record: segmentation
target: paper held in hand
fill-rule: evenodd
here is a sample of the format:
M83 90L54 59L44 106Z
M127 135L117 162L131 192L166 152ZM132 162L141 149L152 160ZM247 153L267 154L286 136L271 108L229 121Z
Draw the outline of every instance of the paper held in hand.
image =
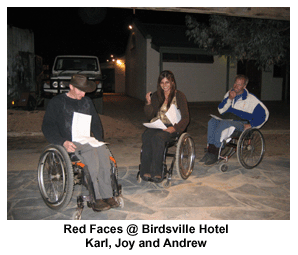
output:
M223 119L217 116L212 114L210 114L211 117L217 120L223 120ZM229 121L233 121L233 119L224 119L224 120L228 121L227 120Z
M168 111L166 113L167 118L169 119L172 124L173 125L179 123L179 122L181 119L181 115L180 110L177 109L176 105L172 104ZM143 123L144 126L148 128L162 129L166 129L167 128L160 119L157 120L151 123Z
M107 143L97 141L94 137L90 137L90 133L91 121L92 116L90 115L74 112L73 116L72 127L72 140L73 142L77 142L83 144L89 143L92 147L98 147L103 145Z

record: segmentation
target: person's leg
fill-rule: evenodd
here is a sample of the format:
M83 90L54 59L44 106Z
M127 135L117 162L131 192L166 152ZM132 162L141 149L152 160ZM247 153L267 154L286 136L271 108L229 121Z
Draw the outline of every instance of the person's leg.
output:
M140 174L141 178L145 177L145 179L147 179L151 177L150 170L150 168L152 160L152 145L151 141L153 136L154 136L157 131L156 129L151 129L149 128L145 130L142 136L142 148L141 159Z
M211 156L213 159L213 155L210 154L212 154L211 151L213 152L212 148L214 147L212 146L215 142L215 133L218 126L220 122L221 121L214 118L211 118L208 123L207 138L207 151L203 157L198 162L202 164L209 160Z
M152 138L151 143L152 141L152 148L155 148L152 152L152 156L151 171L150 171L153 178L160 179L162 175L163 166L164 152L166 144L166 142L169 142L177 137L177 133L173 133L171 134L165 131L159 130Z
M220 124L221 121L214 118L211 118L208 123L207 138L207 144L214 144L215 142L215 134L219 124Z
M111 176L110 178L111 172L111 166L109 156L110 158L110 154L109 150L106 145L102 145L104 146L94 147L95 152L96 150L98 162L97 160L98 167L96 173L95 173L99 188L99 191L102 198L105 199L113 197L113 193L111 183Z
M107 146L103 145L95 148L97 152L99 165L99 171L97 172L97 176L99 191L104 201L105 202L110 205L111 208L118 207L118 203L114 200L113 195L112 183L111 178L111 171L110 152Z
M96 200L95 209L100 211L102 210L106 210L111 207L102 200L113 196L111 185L110 174L110 169L109 156L108 151L105 145L98 147L93 147L88 144L83 144L76 143L77 149L75 153L77 156L88 168L93 185Z
M217 162L218 160L219 148L221 147L222 141L221 143L222 132L227 129L228 129L233 126L234 128L235 126L236 130L243 131L244 127L243 123L242 123L238 121L233 121L223 120L219 122L215 131L214 132L213 140L211 144L210 142L208 149L208 154L209 152L208 158L205 162L206 167L207 166L210 166Z
M214 140L213 144L218 148L221 146L221 142L222 132L225 130L230 128L231 127L235 127L235 129L242 132L244 129L244 125L242 122L238 121L235 121L221 120L214 134Z

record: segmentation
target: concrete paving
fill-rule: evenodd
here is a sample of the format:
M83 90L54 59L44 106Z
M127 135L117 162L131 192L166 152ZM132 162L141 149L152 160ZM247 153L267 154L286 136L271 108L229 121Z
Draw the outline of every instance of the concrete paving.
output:
M227 172L223 173L219 171L219 165L208 167L201 166L196 162L192 175L185 181L174 176L171 187L166 189L150 182L137 183L136 176L138 169L138 162L140 143L136 143L131 139L126 141L127 155L123 155L123 146L119 143L113 145L111 149L115 155L119 155L118 159L119 163L119 181L122 185L123 189L124 208L113 209L103 212L96 212L85 206L82 215L82 220L207 220L213 219L222 220L290 220L290 163L289 158L265 158L259 166L250 170L243 168L238 162L236 157L232 157L228 163L229 167ZM62 211L53 211L45 205L40 195L37 184L37 172L34 167L27 164L22 166L21 170L7 171L7 219L16 220L72 220L76 207L76 196L85 190L79 184L75 186L73 197L68 207ZM25 150L25 154L32 155L32 151ZM17 155L17 151L12 151ZM40 155L36 151L36 156Z
M197 159L192 175L185 181L174 176L171 187L166 189L153 183L147 182L138 183L136 179L140 158L141 138L140 133L133 136L129 136L125 138L110 138L106 140L118 163L119 175L119 182L123 188L124 207L102 212L96 212L85 206L82 215L82 220L232 220L290 220L290 156L265 157L259 166L250 170L244 168L238 163L236 155L228 161L229 169L224 173L220 172L218 164L211 167L200 166ZM85 189L78 185L75 186L73 197L67 208L61 211L54 211L47 207L40 196L37 184L37 166L39 157L42 150L47 144L46 140L38 134L9 134L8 139L7 164L7 220L72 220L76 207L76 196ZM200 129L192 128L188 129L196 143L196 154L198 159L202 156L205 145L205 138L201 140L202 134L206 134L207 115L200 114L199 110L205 113L209 111L210 106L195 105L191 107L193 123L201 123ZM289 133L289 116L281 113L271 122L276 128L263 130L269 134L282 133ZM114 104L109 106L112 115L115 111L112 107L124 108ZM135 123L142 123L141 121L135 119ZM282 120L285 115L286 121Z

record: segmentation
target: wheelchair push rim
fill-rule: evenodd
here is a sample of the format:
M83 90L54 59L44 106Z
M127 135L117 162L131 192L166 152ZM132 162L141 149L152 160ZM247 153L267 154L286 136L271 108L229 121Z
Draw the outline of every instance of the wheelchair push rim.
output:
M261 132L257 129L248 129L243 132L239 138L237 146L237 157L240 164L244 167L248 169L254 168L255 167L260 164L263 158L265 151L265 143L264 138Z
M55 145L51 145L46 147L40 158L38 166L38 184L41 195L44 201L47 206L54 210L59 210L66 207L69 203L72 197L74 182L73 170L72 165L67 152L62 146Z
M179 139L177 144L176 157L176 168L178 176L182 179L185 180L190 176L193 170L195 159L195 145L193 140L189 134L185 133L183 133Z

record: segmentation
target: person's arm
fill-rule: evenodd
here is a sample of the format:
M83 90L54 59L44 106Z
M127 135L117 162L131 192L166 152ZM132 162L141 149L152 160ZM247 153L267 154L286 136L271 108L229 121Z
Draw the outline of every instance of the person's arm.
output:
M92 117L91 124L91 131L96 139L99 141L103 141L104 139L103 128L101 120L93 104L91 99L88 98L90 106L90 112Z
M173 126L176 132L177 132L180 134L185 130L188 125L190 120L189 118L189 114L188 105L186 97L182 92L178 91L177 90L176 98L178 107L181 113L181 119L178 123Z
M229 97L230 93L230 91L226 93L223 100L222 101L219 105L218 108L219 113L222 114L226 112L231 106L232 104L233 98L231 98Z
M157 92L154 92L151 97L151 102L152 103L148 104L148 100L146 98L146 103L144 107L145 116L149 121L155 117L158 111L158 101Z
M266 107L264 105L264 108L260 102L255 108L252 114L251 113L251 117L250 121L251 127L260 127L266 122L268 118L267 114L267 112L269 116L269 113Z
M64 109L61 107L63 107L60 101L59 100L52 99L49 103L46 110L43 121L42 126L42 131L45 137L48 141L50 143L59 145L63 146L64 142L68 139L66 139L62 137L58 126L58 122L59 116L61 111L58 109Z

